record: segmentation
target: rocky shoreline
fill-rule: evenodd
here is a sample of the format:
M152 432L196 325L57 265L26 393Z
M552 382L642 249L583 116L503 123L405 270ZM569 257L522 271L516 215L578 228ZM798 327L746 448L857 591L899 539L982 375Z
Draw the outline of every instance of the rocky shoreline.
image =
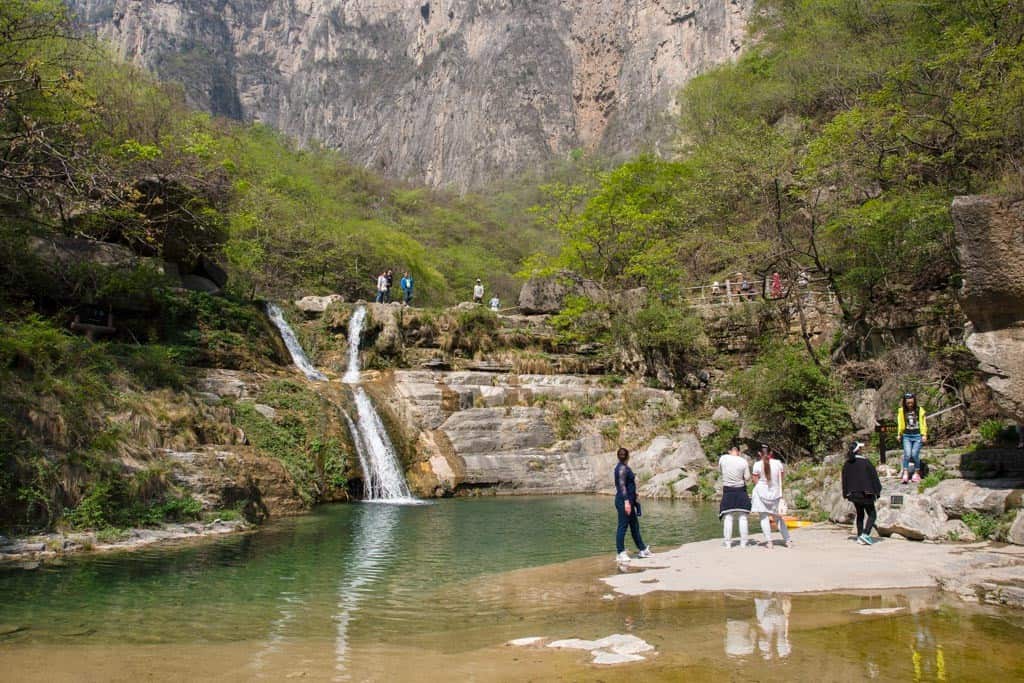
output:
M0 567L14 567L32 570L44 564L58 562L66 556L87 553L103 553L121 551L133 551L154 546L185 542L205 540L225 535L253 530L255 526L243 520L224 520L216 519L208 523L200 522L177 524L166 524L156 528L135 528L127 530L117 538L102 540L96 532L81 532L67 533L55 532L31 535L15 539L0 538Z

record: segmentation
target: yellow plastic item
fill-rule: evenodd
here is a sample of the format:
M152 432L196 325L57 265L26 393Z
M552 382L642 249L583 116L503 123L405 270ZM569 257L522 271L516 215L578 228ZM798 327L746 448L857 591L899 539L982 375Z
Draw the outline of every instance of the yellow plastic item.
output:
M806 520L801 520L793 518L784 518L787 528L799 528L811 526L814 522Z

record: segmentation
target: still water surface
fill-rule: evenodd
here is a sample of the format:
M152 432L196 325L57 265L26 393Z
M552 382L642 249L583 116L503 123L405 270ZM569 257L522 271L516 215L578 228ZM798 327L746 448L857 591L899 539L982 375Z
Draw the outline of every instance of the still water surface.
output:
M659 655L623 670L640 679L672 679L685 669L691 678L774 680L812 676L819 680L981 680L995 676L1023 677L1019 646L1024 638L1024 621L1015 613L962 608L925 593L851 596L654 595L641 598L603 599L609 591L595 578L612 572L614 510L608 497L563 497L450 500L410 507L364 504L325 507L308 516L280 521L260 531L193 546L71 559L63 566L0 573L0 621L10 633L0 637L0 665L26 679L130 679L143 675L161 678L356 680L437 680L451 675L480 680L539 679L587 679L604 675L583 654L503 647L506 640L526 636L598 638L613 633L633 632L657 647ZM714 507L651 501L645 504L644 534L656 550L717 535L719 528ZM756 551L729 553L729 561L757 561Z

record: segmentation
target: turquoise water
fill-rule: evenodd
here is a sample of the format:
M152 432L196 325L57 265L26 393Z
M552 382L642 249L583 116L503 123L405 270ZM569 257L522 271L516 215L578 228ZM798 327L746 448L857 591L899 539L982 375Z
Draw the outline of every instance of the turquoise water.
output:
M434 620L436 595L477 576L597 555L614 556L614 510L610 498L571 496L442 500L422 507L361 504L322 507L311 515L283 520L255 533L218 539L196 546L74 558L64 566L29 571L9 570L0 573L0 604L4 605L2 622L26 627L19 639L55 641L64 639L147 643L228 640L254 637L254 628L270 637L309 637L333 632L339 619L348 620L354 633L413 634L424 621ZM649 501L642 521L647 543L659 547L712 537L718 527L714 508ZM500 608L474 597L463 601L457 591L446 596L446 619L489 620Z
M280 521L256 532L180 547L70 559L62 566L0 571L0 668L8 680L284 680L590 680L624 676L637 680L1024 680L1020 643L1024 641L1024 616L1014 611L973 608L926 591L814 596L658 593L638 598L613 597L597 578L612 572L614 511L609 497L561 497L448 500L408 507L366 504L327 506L308 516ZM635 633L655 647L658 654L613 672L592 666L586 653L505 647L505 641L526 636L599 638L614 633ZM656 550L719 534L715 506L645 502L644 534ZM757 561L758 552L723 552L723 561Z

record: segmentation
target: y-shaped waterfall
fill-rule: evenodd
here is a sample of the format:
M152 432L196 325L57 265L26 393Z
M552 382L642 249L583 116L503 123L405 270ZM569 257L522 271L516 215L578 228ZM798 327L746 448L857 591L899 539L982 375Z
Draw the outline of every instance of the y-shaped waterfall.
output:
M349 364L343 380L352 386L356 410L356 422L349 419L358 455L364 474L364 489L367 501L406 503L417 502L412 496L398 461L395 450L382 422L369 397L359 384L360 373L359 345L366 314L366 308L360 305L354 312L349 322L348 338L349 344Z
M289 351L294 363L305 375L308 379L316 381L328 381L327 377L312 365L279 307L269 301L266 305L266 311L269 317L279 331L284 342Z

